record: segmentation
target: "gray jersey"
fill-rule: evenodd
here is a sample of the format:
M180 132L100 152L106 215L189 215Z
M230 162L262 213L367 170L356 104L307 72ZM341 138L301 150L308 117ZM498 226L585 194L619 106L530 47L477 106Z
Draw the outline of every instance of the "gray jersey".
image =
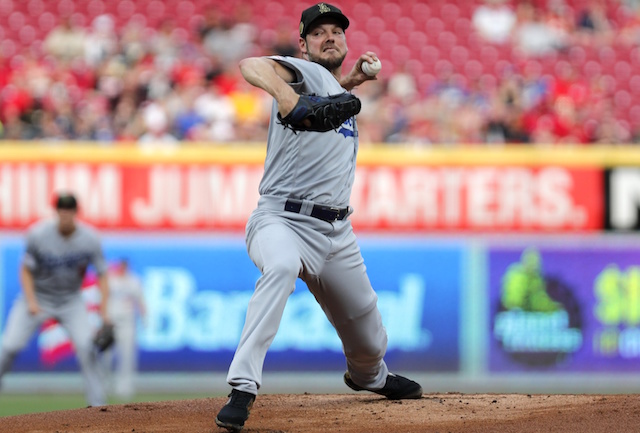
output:
M309 200L317 203L345 207L349 205L349 199L354 180L358 143L355 117L348 120L336 131L321 132L294 132L278 123L277 114L278 110L277 103L274 101L270 122L264 173L259 190L260 194ZM286 66L296 73L296 80L290 85L299 94L314 94L323 96L345 92L333 75L324 67L316 63L292 57L271 56L270 58Z
M103 274L108 269L103 254L99 237L94 229L80 222L76 222L76 229L69 237L65 237L59 232L57 219L49 219L37 223L28 231L26 249L23 263L33 273L35 290L38 297L56 303L64 302L68 297L77 293L80 289L86 271L89 265L93 264L98 274Z

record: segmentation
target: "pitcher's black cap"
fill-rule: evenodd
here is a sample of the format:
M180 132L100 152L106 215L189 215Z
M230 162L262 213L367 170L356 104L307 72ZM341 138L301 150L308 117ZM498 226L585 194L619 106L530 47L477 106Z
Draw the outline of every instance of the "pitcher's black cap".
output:
M56 209L67 209L74 210L78 207L76 198L73 194L64 192L65 193L59 193L55 201L55 205Z
M308 32L309 29L314 21L321 17L333 17L339 22L343 30L347 29L349 25L349 21L339 8L327 3L319 3L308 8L302 12L299 30L300 36L304 38Z

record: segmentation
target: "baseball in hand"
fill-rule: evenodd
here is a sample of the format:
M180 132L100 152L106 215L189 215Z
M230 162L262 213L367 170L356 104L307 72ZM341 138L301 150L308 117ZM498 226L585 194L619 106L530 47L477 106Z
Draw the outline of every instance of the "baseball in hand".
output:
M367 75L369 76L373 76L377 75L380 71L382 66L380 61L379 59L371 63L367 62L363 62L361 66L362 71Z

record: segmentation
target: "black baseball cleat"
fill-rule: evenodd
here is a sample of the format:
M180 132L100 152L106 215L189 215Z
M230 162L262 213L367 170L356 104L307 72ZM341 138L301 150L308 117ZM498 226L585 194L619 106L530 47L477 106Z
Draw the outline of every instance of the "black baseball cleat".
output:
M386 397L391 400L410 399L421 399L423 391L421 386L417 383L405 377L391 373L388 374L385 385L383 388L377 390L364 388L354 383L348 371L344 375L344 381L347 386L356 391L361 391L366 390Z
M215 421L218 426L225 428L233 432L237 432L242 430L245 422L248 418L252 407L256 397L256 395L246 392L233 389L229 395L229 399L224 407L220 411L217 416Z

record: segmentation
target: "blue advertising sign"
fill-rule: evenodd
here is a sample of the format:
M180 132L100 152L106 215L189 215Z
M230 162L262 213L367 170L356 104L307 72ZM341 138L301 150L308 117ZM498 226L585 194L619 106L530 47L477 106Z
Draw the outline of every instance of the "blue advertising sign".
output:
M139 327L139 366L141 371L226 371L234 353L244 322L247 306L260 273L247 256L243 238L137 238L105 238L105 254L110 261L124 256L129 259L131 268L142 277L148 313L144 325ZM370 279L379 297L379 305L389 337L387 361L394 370L437 371L457 371L459 367L459 317L463 250L458 244L435 244L404 240L372 240L364 240L361 246ZM289 299L276 337L267 355L265 370L307 371L342 369L345 363L340 341L321 309L302 281L298 280L295 291ZM8 242L1 251L3 273L0 288L4 289L4 306L1 317L6 318L11 302L19 291L16 268L23 248L20 242ZM55 366L42 366L42 337L35 337L16 362L13 370L36 371L48 368L65 369L75 368L73 356L55 360Z
M588 371L619 372L640 370L640 249L607 246L600 248L550 248L529 246L518 248L493 248L489 254L491 322L489 367L491 371Z

